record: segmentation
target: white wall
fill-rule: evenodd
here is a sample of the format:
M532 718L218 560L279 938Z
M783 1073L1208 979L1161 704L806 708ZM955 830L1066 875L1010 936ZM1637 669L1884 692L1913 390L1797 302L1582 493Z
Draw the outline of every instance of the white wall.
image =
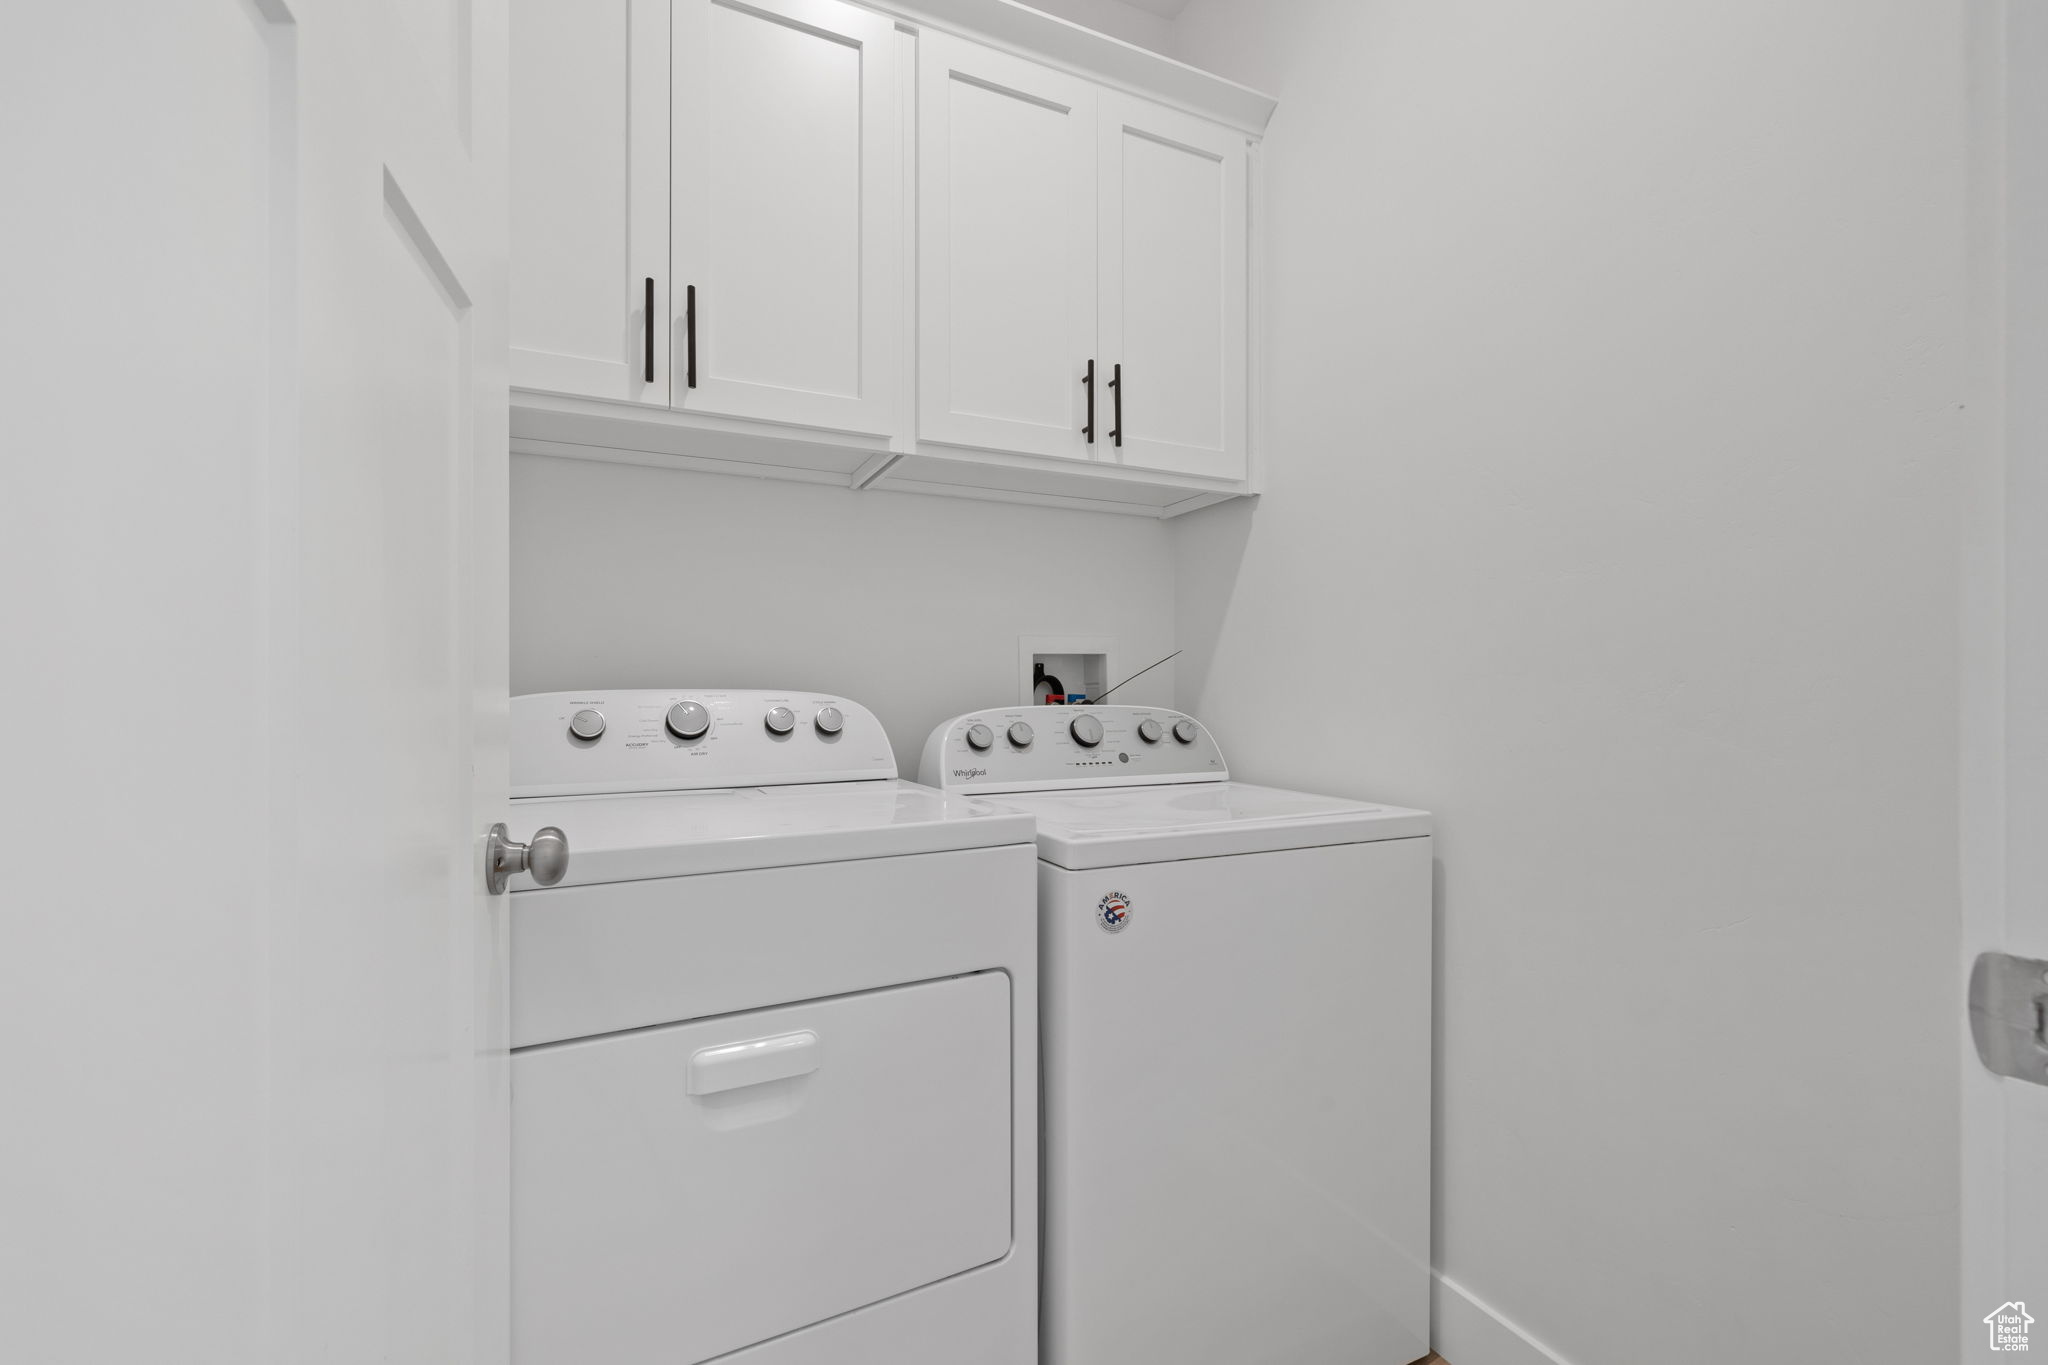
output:
M511 684L514 693L592 686L800 686L849 696L871 707L885 724L905 774L913 777L929 729L961 712L1018 700L1018 636L1058 633L1109 634L1118 642L1114 665L1128 673L1170 652L1174 625L1173 567L1165 527L1152 519L594 463L519 455L513 465ZM1168 664L1120 691L1117 701L1171 705L1175 664Z
M1960 0L1747 0L1645 5L1632 0L1193 0L1174 54L1279 95L1268 145L1271 481L1260 505L1225 505L1176 522L1183 704L1215 726L1244 777L1427 806L1439 812L1439 1264L1446 1276L1574 1365L1829 1361L1907 1365L1954 1359L1957 1305L1957 542L1964 351L1964 24ZM1507 1365L1537 1358L1453 1290L1442 1299L1439 1347L1457 1365Z

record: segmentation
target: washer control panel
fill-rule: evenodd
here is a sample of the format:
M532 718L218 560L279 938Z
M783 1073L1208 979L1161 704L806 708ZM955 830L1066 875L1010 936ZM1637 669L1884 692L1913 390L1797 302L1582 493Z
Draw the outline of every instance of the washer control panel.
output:
M1229 776L1217 743L1205 728L1186 714L1158 707L1080 705L1076 706L1024 706L986 710L954 718L931 733L924 750L918 780L926 785L960 792L1009 792L1131 785L1225 781Z
M790 691L686 689L630 689L529 694L512 698L510 736L511 795L521 797L745 787L896 778L894 754L880 723L865 707L841 697Z

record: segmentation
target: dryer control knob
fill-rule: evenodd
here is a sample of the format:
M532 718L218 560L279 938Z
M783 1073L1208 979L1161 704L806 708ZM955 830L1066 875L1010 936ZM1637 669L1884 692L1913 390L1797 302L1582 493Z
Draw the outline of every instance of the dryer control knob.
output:
M779 735L788 735L793 730L795 723L795 713L787 706L776 706L767 712L764 718L764 723L770 732Z
M1155 744L1161 741L1164 736L1164 730L1160 723L1153 719L1148 718L1141 721L1136 730L1140 737L1146 744Z
M1074 718L1069 725L1070 734L1077 743L1085 747L1093 747L1099 744L1103 737L1103 729L1100 721L1092 715L1084 714Z
M814 726L822 735L837 735L842 731L844 723L843 714L838 707L826 706L819 709L814 718Z
M666 716L666 727L671 734L682 740L691 741L701 738L708 732L711 723L708 711L702 704L694 702L679 702L670 707Z
M1034 729L1026 722L1019 721L1011 724L1007 729L1007 738L1014 747L1021 748L1028 747L1034 740Z
M970 747L978 751L987 751L995 741L993 732L987 725L980 723L973 723L965 730L965 738Z
M1173 728L1173 734L1176 740L1184 744L1192 744L1196 739L1199 733L1198 727L1192 720L1182 719L1175 722Z
M575 738L588 741L597 739L605 732L606 724L605 719L601 712L590 708L584 708L575 712L569 724L569 730Z

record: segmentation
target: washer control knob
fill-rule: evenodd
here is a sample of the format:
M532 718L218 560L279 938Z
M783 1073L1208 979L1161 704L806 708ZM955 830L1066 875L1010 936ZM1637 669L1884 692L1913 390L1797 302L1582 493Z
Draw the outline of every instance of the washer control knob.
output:
M597 740L605 731L606 725L605 719L601 712L590 708L584 708L575 712L569 724L569 730L575 738L587 741Z
M1021 748L1028 747L1034 740L1034 729L1026 722L1019 721L1011 724L1007 729L1007 738L1014 747Z
M1184 744L1192 744L1196 739L1199 733L1197 725L1191 720L1183 718L1175 722L1173 726L1173 734L1176 740Z
M987 751L995 741L993 732L987 725L980 723L973 723L965 730L965 738L970 747L978 751Z
M838 707L826 706L819 709L814 718L815 728L823 735L837 735L842 731L844 723L844 715Z
M795 713L787 706L776 706L768 711L763 719L766 727L772 734L787 735L793 730L795 723Z
M1148 718L1141 721L1137 727L1137 732L1140 738L1147 744L1155 744L1160 742L1164 736L1164 730L1158 721Z
M1070 734L1077 743L1085 747L1093 747L1099 744L1103 737L1103 729L1100 721L1094 715L1082 714L1072 720L1069 727Z
M666 727L671 734L680 739L690 741L702 738L709 730L711 722L709 712L702 704L694 702L679 702L670 707L666 716Z

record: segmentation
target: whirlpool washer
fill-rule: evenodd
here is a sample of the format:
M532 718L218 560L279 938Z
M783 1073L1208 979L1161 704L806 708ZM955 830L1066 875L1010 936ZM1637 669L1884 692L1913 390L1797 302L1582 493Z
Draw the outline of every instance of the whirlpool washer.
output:
M1429 1353L1430 1234L1431 818L1423 812L1233 783L1213 736L1191 716L1157 707L1013 707L961 716L931 734L919 774L926 784L988 800L1037 820L1045 1170L1044 1342L1047 1365L1329 1365L1403 1365Z

